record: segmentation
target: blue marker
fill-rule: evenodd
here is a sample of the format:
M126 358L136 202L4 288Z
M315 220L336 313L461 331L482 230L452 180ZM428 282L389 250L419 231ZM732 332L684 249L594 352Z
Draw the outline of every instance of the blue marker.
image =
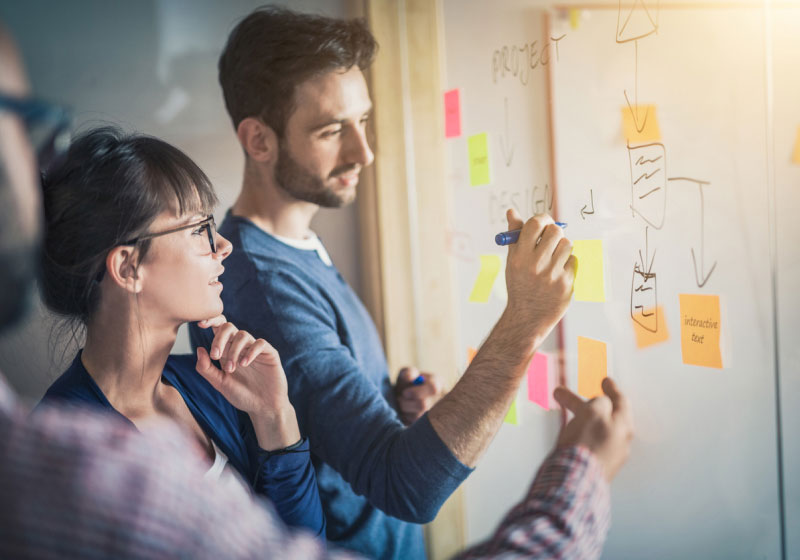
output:
M497 245L504 246L516 243L518 240L521 230L521 229L498 233L495 237L495 241ZM556 222L554 223L562 228L562 229L567 227L567 223L563 222Z
M420 385L424 383L424 377L421 375L420 375L412 381L412 385L416 386Z

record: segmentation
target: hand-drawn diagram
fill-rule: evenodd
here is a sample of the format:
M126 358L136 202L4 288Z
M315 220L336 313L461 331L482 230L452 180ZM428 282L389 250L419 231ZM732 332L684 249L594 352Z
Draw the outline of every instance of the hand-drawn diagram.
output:
M500 136L500 142L501 150L506 167L510 167L513 159L514 151L514 147L510 139L508 121L508 99L507 96L504 100L505 133L506 134ZM507 140L509 144L507 148L506 144Z
M639 216L645 223L646 250L644 258L639 250L639 261L634 264L631 288L631 317L645 329L656 332L658 325L656 275L653 269L653 260L648 261L649 256L648 227L659 230L664 226L667 204L667 184L671 181L688 181L698 186L700 197L700 258L699 269L694 246L690 250L698 289L705 286L716 267L716 260L706 272L705 265L705 237L704 226L705 214L703 190L711 182L685 177L668 177L666 163L666 147L660 141L634 145L629 140L627 144L631 181L631 210L634 217ZM636 131L641 134L645 129L650 112L649 104L642 115L638 95L638 42L658 32L659 0L635 0L632 4L624 5L620 0L615 41L619 44L633 42L635 59L634 78L634 103L630 101L627 90L622 91Z
M645 329L654 333L658 331L658 311L657 278L653 268L655 257L655 250L651 258L649 254L649 247L647 231L649 229L645 226L645 255L639 249L639 261L634 264L631 286L631 296L630 313L633 320Z
M664 223L666 204L666 153L663 143L652 143L634 147L628 144L628 150L631 180L631 209L634 214L640 216L647 224L656 229L661 229Z
M593 193L591 188L590 191L590 202L591 210L587 210L587 206L590 206L588 205L584 205L581 210L581 212L580 210L581 218L585 220L585 215L593 215L595 211L594 208Z

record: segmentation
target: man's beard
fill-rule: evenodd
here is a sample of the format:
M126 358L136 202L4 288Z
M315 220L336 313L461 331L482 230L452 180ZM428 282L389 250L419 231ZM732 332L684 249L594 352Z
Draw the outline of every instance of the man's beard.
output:
M338 208L350 203L355 198L340 194L325 185L322 179L304 170L300 165L289 153L283 141L279 145L279 155L275 170L277 185L295 199L312 203L325 208ZM336 168L331 172L330 177L334 177L340 174L349 172L356 168L356 163Z

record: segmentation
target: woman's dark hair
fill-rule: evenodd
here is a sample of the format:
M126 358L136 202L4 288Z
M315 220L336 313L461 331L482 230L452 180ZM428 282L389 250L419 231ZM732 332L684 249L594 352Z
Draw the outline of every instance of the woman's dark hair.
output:
M265 6L254 11L238 23L231 33L219 60L219 81L222 88L226 107L235 128L246 117L259 117L281 137L293 108L295 88L303 81L326 72L355 67L364 70L370 65L377 49L377 44L363 19L344 20L296 12L284 8Z
M43 299L48 308L65 318L77 320L86 325L96 307L99 296L99 281L105 270L105 260L110 250L124 242L144 234L159 214L170 209L177 209L179 215L200 213L209 215L218 201L210 181L195 163L180 150L161 140L145 135L125 133L117 127L107 126L83 132L73 141L67 153L54 163L42 177L45 224L40 285ZM150 242L145 240L138 244L140 262L144 259Z

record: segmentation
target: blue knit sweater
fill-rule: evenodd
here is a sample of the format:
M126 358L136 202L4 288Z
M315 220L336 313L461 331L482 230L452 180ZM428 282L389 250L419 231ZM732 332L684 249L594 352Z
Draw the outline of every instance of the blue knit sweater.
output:
M287 375L290 399L296 411L302 435L308 436L327 523L327 539L372 558L406 559L426 557L420 523L431 522L446 499L472 471L458 460L435 433L426 415L407 428L398 419L381 342L367 311L333 265L326 265L315 251L294 248L269 235L248 220L228 214L219 231L233 243L234 250L224 263L226 270L222 277L224 312L228 320L257 337L266 339L278 350ZM192 345L209 347L212 334L191 324Z

